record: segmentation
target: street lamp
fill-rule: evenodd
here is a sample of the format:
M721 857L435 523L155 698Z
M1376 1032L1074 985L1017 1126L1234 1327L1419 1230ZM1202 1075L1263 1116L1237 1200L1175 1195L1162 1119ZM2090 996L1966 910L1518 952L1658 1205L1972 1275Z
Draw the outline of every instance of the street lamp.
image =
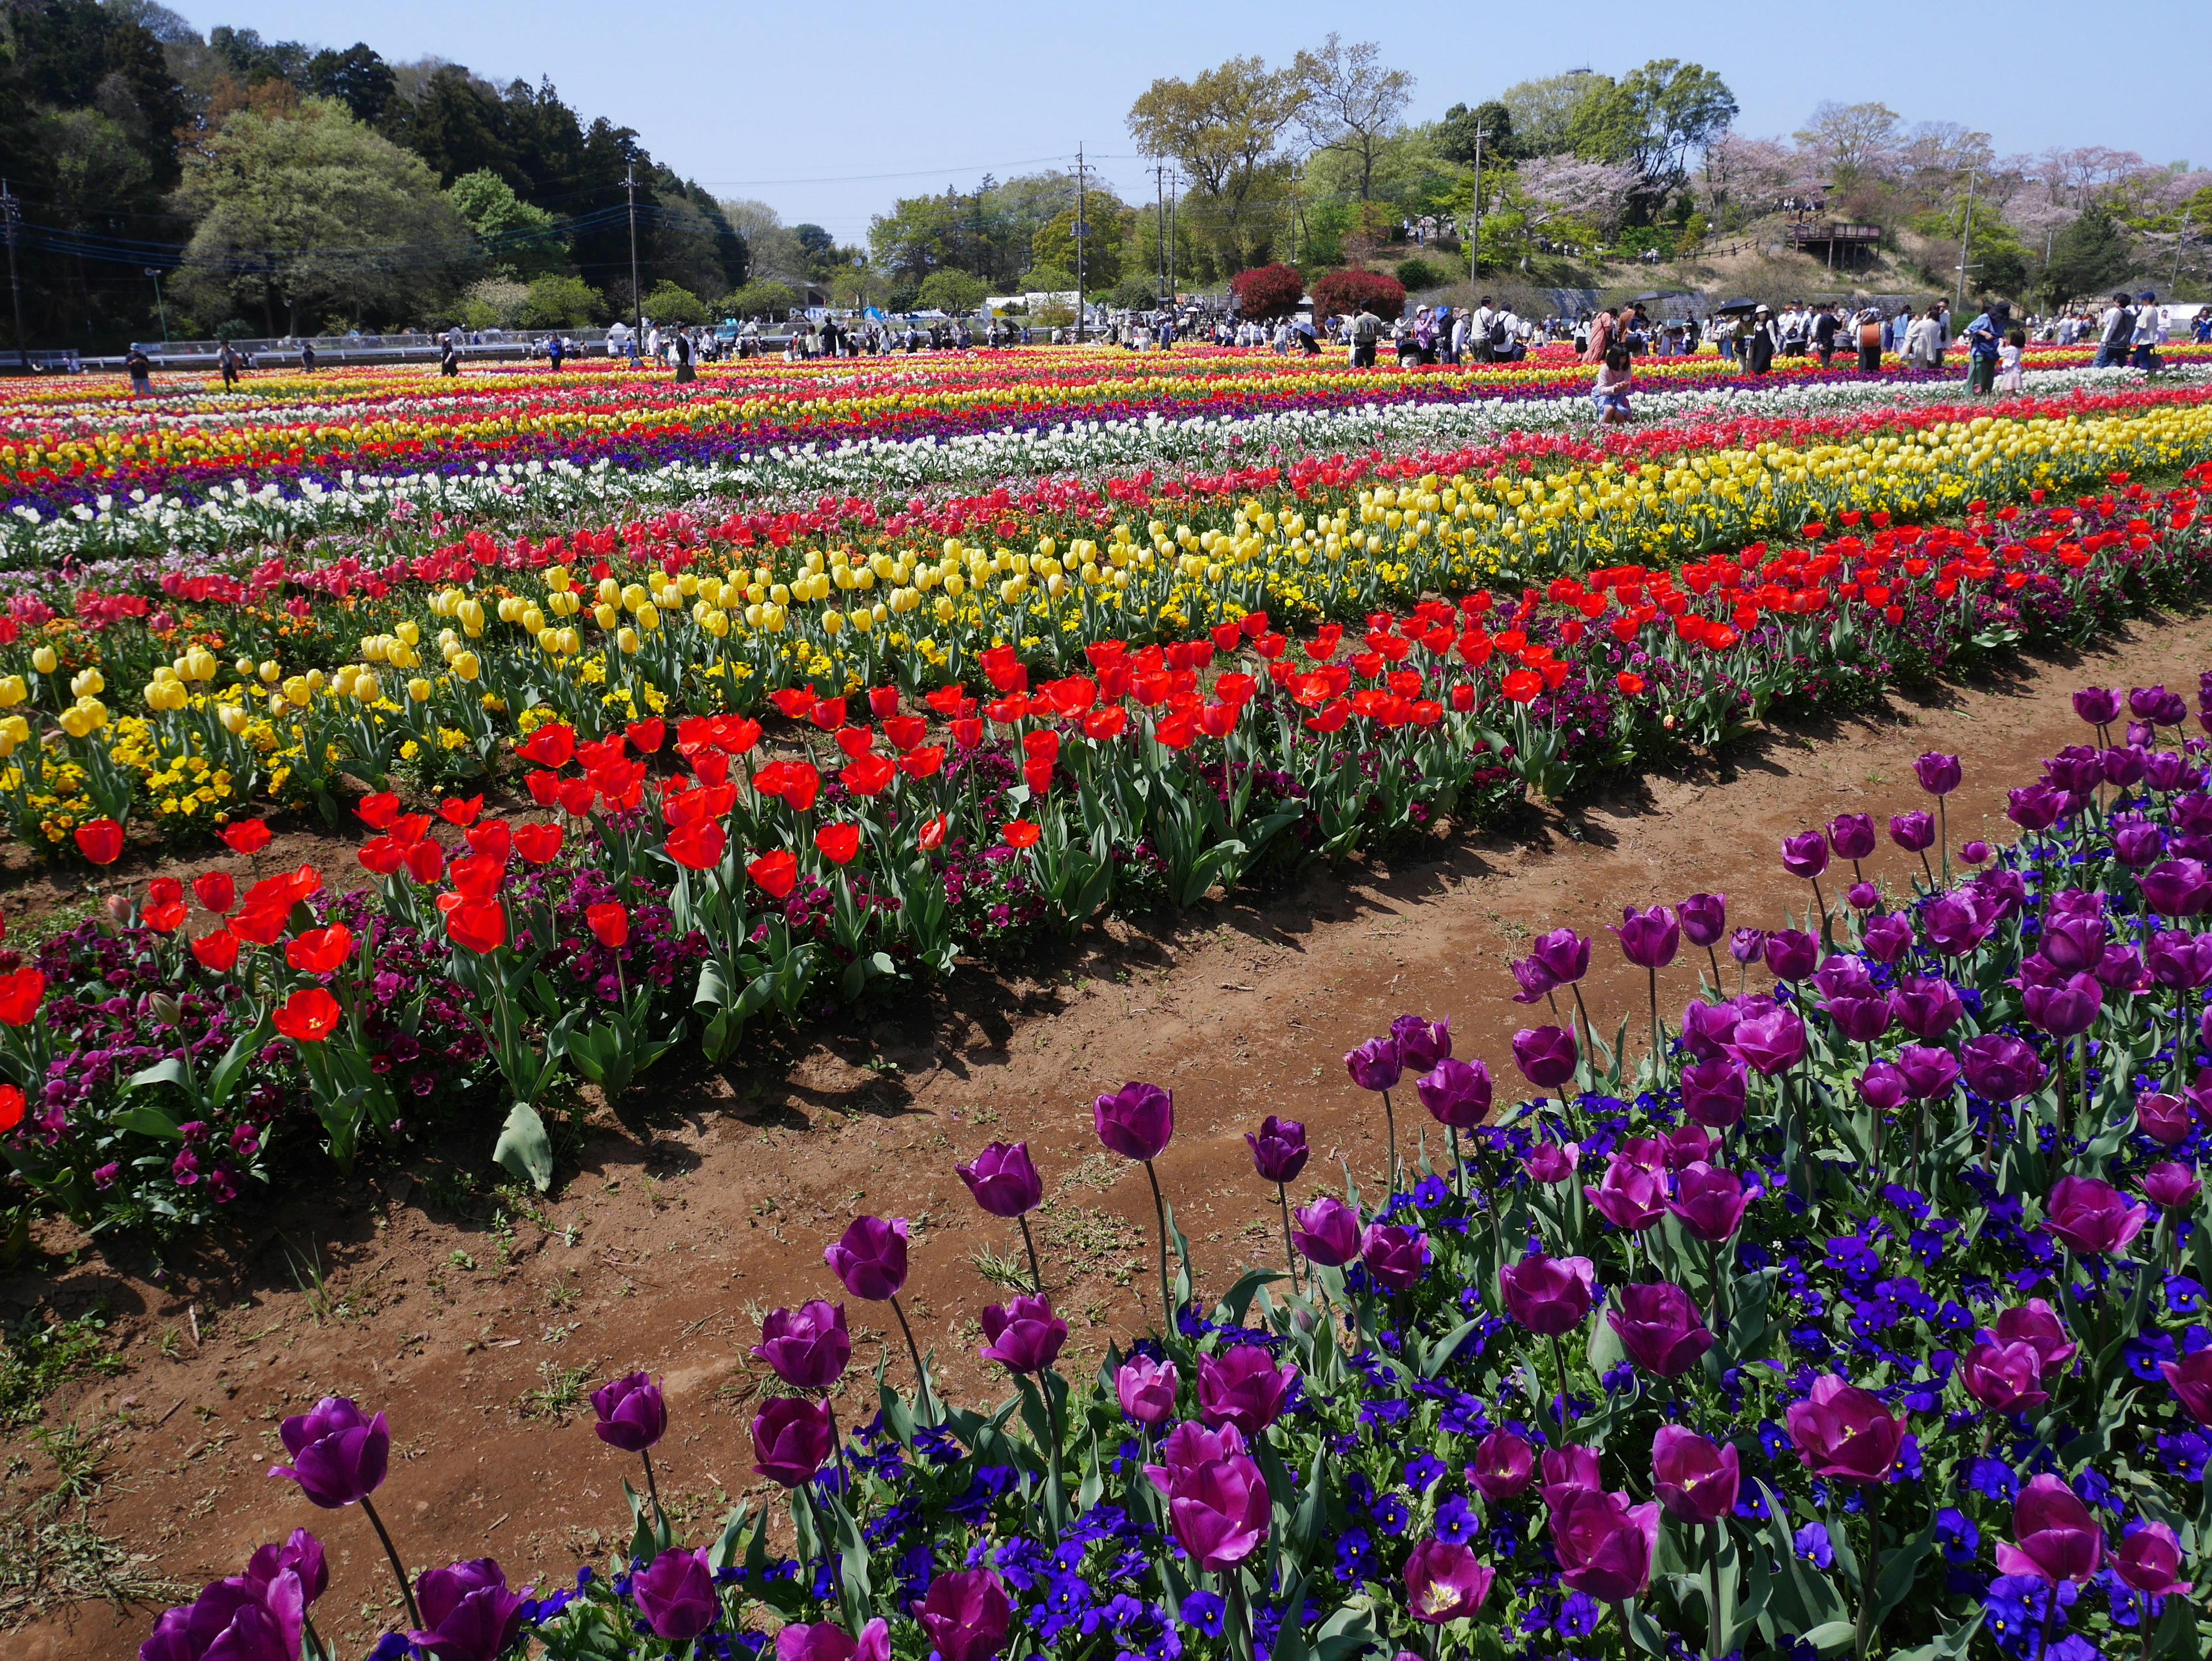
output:
M155 267L143 268L144 274L153 279L156 295L157 310L161 319L161 338L164 344L167 344L167 335L165 303L162 297L161 285L161 269Z

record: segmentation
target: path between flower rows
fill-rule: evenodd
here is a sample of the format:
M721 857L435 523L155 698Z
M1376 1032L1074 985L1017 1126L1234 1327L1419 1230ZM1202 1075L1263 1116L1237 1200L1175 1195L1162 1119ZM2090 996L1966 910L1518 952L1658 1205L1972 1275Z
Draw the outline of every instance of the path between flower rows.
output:
M1152 1309L1149 1192L1092 1135L1090 1096L1135 1077L1172 1087L1179 1123L1159 1171L1210 1292L1282 1253L1273 1192L1254 1177L1242 1135L1268 1111L1305 1120L1317 1154L1303 1187L1378 1174L1384 1157L1380 1102L1348 1084L1341 1054L1402 1012L1451 1017L1456 1054L1485 1057L1510 1098L1510 1034L1531 1020L1505 968L1534 934L1562 924L1596 934L1624 907L1724 890L1733 921L1774 926L1811 898L1778 865L1779 838L1850 810L1885 816L1922 803L1910 761L1928 748L1960 754L1966 782L1951 802L1953 842L2004 836L2002 784L2031 776L2041 757L2085 735L2067 695L2084 682L2188 687L2212 661L2212 614L2136 624L2109 648L1862 719L1806 724L1767 733L1726 772L1623 788L1567 820L1532 814L1488 836L1190 916L1175 935L1121 935L1059 956L1030 978L971 983L818 1042L787 1072L642 1087L541 1214L501 1227L485 1201L449 1209L402 1173L278 1206L234 1261L158 1284L92 1254L65 1273L0 1280L0 1315L52 1291L64 1313L104 1296L126 1335L125 1373L51 1400L46 1420L107 1437L98 1525L180 1583L229 1573L256 1544L304 1524L325 1539L348 1650L381 1630L389 1584L365 1529L307 1507L294 1486L264 1480L278 1418L329 1392L389 1414L394 1462L383 1511L414 1567L489 1552L517 1579L566 1577L622 1518L628 1466L576 1421L576 1389L641 1366L666 1377L672 1426L656 1463L696 1530L750 1483L751 1344L765 1310L834 1291L820 1249L860 1211L914 1220L909 1312L966 1398L1003 1389L974 1358L981 1309L1004 1296L976 1269L979 1250L1017 1257L1018 1236L975 1210L951 1166L991 1141L1028 1139L1054 1197L1039 1233L1053 1298L1076 1331L1070 1358L1089 1364ZM153 1617L90 1605L9 1640L25 1661L114 1656L135 1646ZM1600 934L1586 995L1601 1028L1645 1019L1646 984ZM23 1456L2 1511L51 1480L52 1463L18 1433L0 1451ZM1659 978L1672 1020L1707 964L1687 955ZM312 1256L325 1271L320 1299L300 1290L292 1264ZM1909 866L1886 842L1871 871L1901 884ZM1425 1117L1406 1091L1400 1133L1409 1153ZM885 1335L855 1308L856 1362ZM851 1383L839 1416L866 1415Z

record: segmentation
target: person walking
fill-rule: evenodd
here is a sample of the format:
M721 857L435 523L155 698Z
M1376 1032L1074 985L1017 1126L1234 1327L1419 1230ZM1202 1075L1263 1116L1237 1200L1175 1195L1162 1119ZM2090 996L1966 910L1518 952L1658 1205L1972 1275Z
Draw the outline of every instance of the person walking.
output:
M152 360L139 346L133 344L125 355L123 366L130 379L132 398L153 395L153 387L151 382Z
M2147 290L2137 296L2142 303L2136 310L2135 326L2131 334L2130 367L2153 373L2162 368L2163 363L2157 349L2167 338L2163 313L2157 304L2155 293Z
M1857 350L1857 370L1863 374L1875 374L1880 372L1884 341L1885 327L1875 307L1868 307L1857 314L1856 331Z
M1364 304L1352 324L1352 366L1357 368L1370 368L1375 366L1377 345L1385 331L1382 319Z
M458 349L454 341L449 337L442 342L441 357L441 375L447 378L457 378L459 374L459 361Z
M1967 326L1966 338L1970 356L1967 380L1969 393L1978 396L1992 392L2003 333L2008 321L2008 304L1994 301Z
M2101 318L2098 351L2092 367L2099 368L2126 366L2136 320L2128 294L2118 291L2112 296L2112 302Z
M216 364L222 379L226 392L235 390L239 377L241 360L233 344L228 339L221 344L216 358Z
M1840 320L1832 305L1823 301L1819 307L1811 328L1813 345L1822 369L1827 369L1836 351Z
M1740 344L1744 367L1747 373L1759 376L1770 372L1778 346L1774 316L1768 307L1760 304L1756 309L1747 340Z
M1613 340L1617 326L1614 313L1611 309L1601 308L1591 323L1586 348L1578 360L1584 364L1601 363Z

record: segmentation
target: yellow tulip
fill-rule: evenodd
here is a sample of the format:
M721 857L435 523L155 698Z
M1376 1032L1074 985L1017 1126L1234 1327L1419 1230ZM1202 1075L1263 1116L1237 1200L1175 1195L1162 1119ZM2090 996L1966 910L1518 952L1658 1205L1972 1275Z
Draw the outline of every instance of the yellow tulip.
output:
M32 664L34 670L40 674L52 674L58 667L58 659L55 650L50 646L41 646L35 648L32 654Z

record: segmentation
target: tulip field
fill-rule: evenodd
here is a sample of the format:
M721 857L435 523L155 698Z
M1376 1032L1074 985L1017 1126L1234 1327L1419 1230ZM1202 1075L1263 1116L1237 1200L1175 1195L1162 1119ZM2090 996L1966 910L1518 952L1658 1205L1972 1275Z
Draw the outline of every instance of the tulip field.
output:
M1208 350L1157 360L1100 350L715 366L683 389L611 366L463 379L362 369L132 399L57 382L0 405L0 848L17 880L90 886L93 905L0 949L0 1212L181 1259L291 1183L333 1182L461 1141L518 1196L556 1189L593 1115L1057 940L1251 894L1730 751L1772 715L1852 710L2201 605L2212 588L2212 360L2185 350L2157 377L2032 352L2025 394L1973 401L1954 375L1790 368L1754 381L1697 358L1639 362L1635 424L1600 428L1573 362L1400 372ZM677 1421L649 1372L594 1380L591 1423L629 1482L616 1552L552 1585L410 1561L379 1507L406 1504L404 1405L331 1397L283 1421L276 1476L325 1513L155 1625L146 1661L351 1661L318 1612L331 1539L388 1564L404 1615L375 1658L757 1656L781 1661L1590 1657L2118 1658L2202 1654L2212 1330L2200 1317L2212 1252L2197 1168L2212 1138L2212 672L2201 687L2083 688L2078 739L2010 792L2011 845L1955 841L1945 805L1977 758L1926 754L1887 824L1848 812L1783 843L1802 916L1743 918L1715 893L1633 908L1610 938L1541 934L1495 989L1529 1010L1509 1057L1457 1055L1445 1011L1343 1037L1346 1086L1371 1094L1389 1152L1380 1177L1326 1172L1287 1112L1252 1128L1275 1267L1227 1279L1176 1220L1170 1091L1134 1081L1091 1105L1101 1154L1146 1184L1146 1321L1079 1371L1030 1220L1046 1190L1024 1142L995 1142L957 1174L1021 1253L971 1352L1005 1378L998 1407L957 1400L927 1359L945 1338L903 1301L911 1227L885 1203L823 1237L820 1296L763 1312L746 1467L782 1494L702 1536L664 1507L652 1451ZM892 1335L860 1421L836 1417L860 1306ZM1636 970L1632 1007L1587 1007L1593 949ZM1680 959L1710 970L1687 1008L1662 1007L1657 975ZM1905 884L1863 873L1884 843L1918 862Z

